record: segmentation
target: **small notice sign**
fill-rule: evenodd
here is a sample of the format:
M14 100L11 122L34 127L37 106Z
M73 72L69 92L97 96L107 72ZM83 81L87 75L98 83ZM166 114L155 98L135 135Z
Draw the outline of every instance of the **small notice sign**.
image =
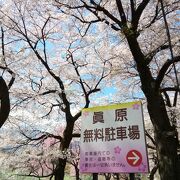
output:
M142 106L140 101L126 103L107 106L102 106L84 109L83 108L82 115L81 142L80 149L80 173L97 173L101 172L108 173L118 173L122 172L127 173L144 172L148 172L149 168L148 165L147 152L144 131L144 127L142 111Z

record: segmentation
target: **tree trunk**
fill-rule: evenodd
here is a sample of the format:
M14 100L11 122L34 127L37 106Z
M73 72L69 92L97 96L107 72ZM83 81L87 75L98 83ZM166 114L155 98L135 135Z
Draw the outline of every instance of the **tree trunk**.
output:
M178 168L177 163L178 163L177 158L177 150L176 152L177 146L177 142L174 137L166 136L166 134L163 138L163 135L159 134L159 132L155 131L155 137L157 145L156 150L157 148L157 152L159 163L159 173L161 177L162 180L167 180L171 179L175 180L179 180L178 176L178 172L180 172L180 165ZM179 171L178 169L179 167Z
M79 170L78 166L75 166L76 179L76 180L80 180L79 174Z
M58 161L58 166L56 168L54 176L55 176L55 180L63 180L64 178L65 173L66 159L59 158Z
M158 88L156 80L153 77L149 68L148 63L150 60L145 58L145 57L140 48L136 38L132 33L132 35L126 34L126 37L131 51L137 66L137 70L139 74L143 91L146 97L147 101L147 106L150 117L151 120L154 128L155 139L156 143L156 147L159 164L159 172L161 179L162 180L179 180L180 178L179 174L180 170L180 165L178 168L178 157L177 155L178 141L175 128L170 124L170 120L168 116L163 97L160 93L160 89Z
M67 122L66 127L63 133L63 138L61 142L60 149L61 152L66 151L69 147L69 145L72 139L73 130L74 126L74 121L71 119L70 118ZM65 157L63 158L59 158L58 160L58 164L55 170L54 177L55 175L55 180L62 180L64 179L65 171L66 164L67 158Z
M9 93L8 88L6 84L6 83L2 77L0 77L0 129L4 123L7 119L10 111L10 106Z
M177 150L178 142L176 134L176 131L173 126L170 125L170 121L167 115L167 114L164 102L161 96L159 94L159 98L153 98L152 96L152 99L148 101L148 110L152 121L154 126L154 131L156 146L157 154L159 163L159 173L162 180L169 180L171 179L175 180L179 180L180 176L179 178L178 172L180 172L180 167L178 167L178 161Z

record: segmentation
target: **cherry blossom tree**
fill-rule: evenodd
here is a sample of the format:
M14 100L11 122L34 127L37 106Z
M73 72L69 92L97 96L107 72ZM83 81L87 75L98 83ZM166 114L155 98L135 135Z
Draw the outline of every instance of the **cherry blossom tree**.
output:
M27 139L26 146L33 141L38 141L42 142L49 138L56 138L60 143L58 150L59 154L67 151L71 141L74 137L79 137L79 133L74 132L74 128L75 124L81 115L81 109L89 107L91 101L95 102L97 98L93 94L98 93L104 87L108 87L108 81L105 85L105 80L110 75L112 66L110 62L111 56L104 58L101 51L103 49L100 41L98 45L94 40L93 34L87 38L79 36L79 31L74 25L74 20L69 19L68 22L66 16L55 16L57 9L48 2L44 1L18 1L14 0L2 5L0 14L3 27L7 34L6 43L11 45L9 48L10 55L14 57L14 59L9 58L7 62L10 68L17 73L16 83L14 85L11 92L12 96L11 111L9 121L13 124L18 121L19 127L24 126L26 131L32 126L42 126L43 122L47 122L44 133L37 134L32 131L31 136L25 132L21 131ZM63 179L67 158L58 157L55 164L51 168L53 173L47 176L54 175L55 179ZM65 124L61 134L55 135L48 133L48 128L51 129L58 124ZM44 165L41 158L32 171L36 172L38 166ZM30 176L32 167L31 162L26 171L30 170ZM25 125L24 121L30 121ZM43 176L43 170L40 176ZM20 141L17 138L16 142Z
M2 27L1 28L1 50L2 48L1 55L0 68L2 75L1 73L0 80L0 103L1 101L0 108L0 128L4 124L8 117L10 110L9 90L13 84L15 79L15 73L9 68L7 63L6 62L6 51L5 47L6 47L4 40L4 31ZM11 77L9 81L9 83L7 86L5 79L4 81L3 74L6 78L7 77L6 73L10 74Z
M179 83L176 78L179 72L179 67L178 34L176 14L178 8L176 0L168 1L164 1L163 5L170 29L170 41L168 40L163 19L163 14L162 1L138 0L123 1L118 0L114 1L103 0L97 1L70 1L66 0L62 1L55 0L51 1L21 0L2 1L0 13L1 24L5 37L4 42L5 51L2 50L2 57L6 57L6 63L2 64L2 70L6 70L7 74L14 72L16 73L16 81L13 85L10 92L11 98L11 112L9 118L11 125L16 121L18 122L18 127L23 127L22 133L26 139L25 145L35 142L44 142L48 138L56 137L60 144L56 155L66 152L73 138L79 136L79 133L74 132L74 128L81 115L81 109L91 106L90 102L94 105L106 103L115 103L130 99L136 98L140 99L146 97L147 105L150 117L154 130L155 139L151 139L152 136L147 135L152 141L153 145L148 145L156 148L157 152L157 161L155 164L159 170L162 179L178 179L178 144L176 124L174 116L174 106L178 104ZM64 179L64 170L67 162L67 158L58 157L53 167L50 167L56 179ZM58 134L53 134L54 127L60 124L64 124L64 129ZM27 130L31 127L39 127L41 133L33 134ZM107 89L111 87L114 97L106 93L103 94L103 89ZM173 55L169 59L169 48L172 47ZM41 159L37 164L35 169L43 164ZM6 52L6 56L3 55Z
M116 34L116 39L120 38L123 43L123 45L115 47L117 53L122 53L125 48L127 52L124 61L125 67L129 70L129 74L133 74L140 84L139 86L146 97L147 107L154 130L154 132L158 161L158 167L161 179L179 179L178 150L179 145L176 126L172 123L171 118L168 114L166 106L174 107L177 103L179 88L179 81L178 83L179 67L177 64L180 60L179 51L178 52L179 45L177 24L178 4L177 0L167 1L157 0L159 1L142 0L134 1L135 0L125 1L118 0L110 1L106 0L94 1L95 0L88 1L84 0L76 1L63 1L55 0L55 5L59 9L59 13L64 13L80 21L79 24L83 24L88 32L89 26L98 26L97 23L108 25L107 30ZM175 93L173 103L170 100L169 96L172 95L172 91ZM105 36L104 31L98 31L101 36ZM123 76L120 70L115 72L120 76ZM116 61L122 68L121 59L119 59L119 63ZM109 42L109 46L111 46L112 42Z

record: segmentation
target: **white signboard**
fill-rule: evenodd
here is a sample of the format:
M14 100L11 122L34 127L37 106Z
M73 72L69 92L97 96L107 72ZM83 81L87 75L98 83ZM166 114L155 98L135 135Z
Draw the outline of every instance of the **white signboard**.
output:
M140 101L126 103L107 106L102 106L84 109L83 108L82 115L81 142L80 149L80 172L83 173L89 172L92 173L104 172L115 173L122 172L126 173L141 172L148 172L149 169L148 164L147 154L144 131L144 127L142 111L142 106Z

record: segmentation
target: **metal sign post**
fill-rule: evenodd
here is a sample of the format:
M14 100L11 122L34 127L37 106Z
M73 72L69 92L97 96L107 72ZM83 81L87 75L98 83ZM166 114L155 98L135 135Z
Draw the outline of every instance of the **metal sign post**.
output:
M135 174L134 173L131 173L129 174L130 180L135 180Z
M93 173L93 180L98 180L98 173Z

